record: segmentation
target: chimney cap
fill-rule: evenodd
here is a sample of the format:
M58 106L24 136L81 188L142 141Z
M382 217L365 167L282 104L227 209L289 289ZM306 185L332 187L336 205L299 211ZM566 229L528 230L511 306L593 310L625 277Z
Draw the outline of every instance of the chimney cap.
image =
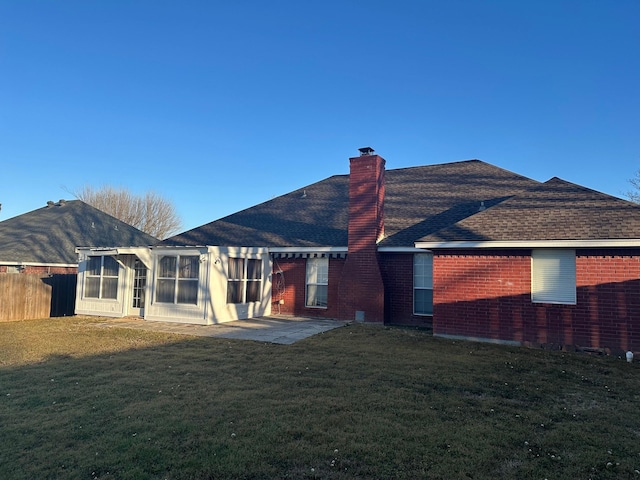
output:
M359 148L360 154L360 156L366 156L371 155L374 153L374 149L370 147L361 147L363 148Z

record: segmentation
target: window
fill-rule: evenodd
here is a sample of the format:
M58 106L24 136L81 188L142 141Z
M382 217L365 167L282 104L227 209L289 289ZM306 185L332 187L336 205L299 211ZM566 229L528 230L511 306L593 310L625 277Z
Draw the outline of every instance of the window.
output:
M254 259L234 258L229 258L228 275L227 303L232 304L248 303L260 301L262 288L262 260L258 259Z
M328 258L324 257L317 258L307 258L306 281L306 306L313 307L326 308L328 304Z
M133 297L132 308L144 308L145 300L145 293L147 273L147 268L139 258L136 258L134 262L134 278Z
M576 267L575 250L555 249L537 249L532 251L531 296L533 303L576 304Z
M89 256L87 263L87 267L85 275L85 286L84 293L86 298L111 299L117 299L119 265L115 258L111 256Z
M430 253L419 253L414 255L413 281L414 301L414 314L419 315L433 315L433 255Z
M177 256L161 256L158 262L156 290L156 301L162 303L197 304L198 294L199 262L199 255L179 255Z
M243 283L244 259L238 258L229 258L228 277L227 303L234 304L243 303Z
M247 273L246 277L247 279L246 302L255 302L260 300L262 283L261 279L262 267L262 261L255 259L247 259Z

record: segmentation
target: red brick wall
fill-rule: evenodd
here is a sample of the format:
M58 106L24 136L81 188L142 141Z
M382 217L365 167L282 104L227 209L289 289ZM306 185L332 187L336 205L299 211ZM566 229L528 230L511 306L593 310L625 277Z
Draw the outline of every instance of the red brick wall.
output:
M33 266L27 266L24 271L24 273L52 274L77 274L78 268L76 267L55 267Z
M19 272L21 273L38 274L77 274L77 267L60 267L38 266L27 266ZM7 265L0 265L0 273L7 273Z
M559 305L532 303L530 292L531 263L530 251L455 252L451 251L434 252L434 333L504 340L510 340L537 345L604 348L613 351L640 350L640 251L604 250L577 250L576 255L577 305Z
M301 258L274 259L273 264L272 293L272 314L280 314L328 318L338 318L338 308L339 284L345 260L338 258L329 258L328 308L310 308L305 306L306 284L306 258ZM284 279L284 293L280 294L278 287ZM281 306L278 302L281 298L285 301Z
M350 158L349 197L348 253L339 289L340 292L338 318L346 320L357 320L357 312L363 312L365 322L384 322L384 288L377 255L377 240L382 236L384 228L383 220L384 200L384 159L376 154Z
M385 289L385 322L398 325L432 326L432 316L416 315L413 314L413 254L392 253L394 254L385 253L380 256L380 267Z

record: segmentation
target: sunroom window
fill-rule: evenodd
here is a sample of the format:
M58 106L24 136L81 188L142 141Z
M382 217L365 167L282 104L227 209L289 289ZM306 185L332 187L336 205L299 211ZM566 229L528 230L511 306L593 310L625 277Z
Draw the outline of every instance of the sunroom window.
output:
M87 263L87 268L85 274L85 283L84 294L87 298L110 299L117 299L118 281L119 265L115 258L111 256L89 256Z
M162 303L191 304L197 304L198 297L199 275L199 255L183 255L171 256L167 255L159 258L158 263L156 283L156 301Z
M229 258L228 273L227 296L227 303L232 304L237 304L255 302L260 301L262 288L262 259L233 258Z

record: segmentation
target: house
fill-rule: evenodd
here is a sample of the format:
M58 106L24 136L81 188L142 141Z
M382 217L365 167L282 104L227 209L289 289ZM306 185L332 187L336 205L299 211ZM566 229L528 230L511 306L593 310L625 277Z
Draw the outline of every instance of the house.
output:
M542 183L477 160L385 170L385 160L368 147L350 161L350 175L337 175L167 239L139 254L151 269L144 319L209 324L270 314L301 315L380 323L430 326L437 336L514 344L595 348L619 351L640 349L640 206L557 178ZM109 255L116 258L121 252L81 248L81 265ZM99 280L81 274L77 300L82 301L81 285ZM93 306L102 315L107 309Z
M73 315L75 303L75 290L78 267L78 257L75 246L123 245L150 245L158 242L157 239L79 200L66 201L62 200L56 203L49 201L46 206L35 210L0 222L0 280L11 285L16 284L17 276L12 279L2 275L15 273L41 275L54 290L60 287L52 296L50 315ZM22 299L9 298L9 292L5 288L0 294L3 306Z

